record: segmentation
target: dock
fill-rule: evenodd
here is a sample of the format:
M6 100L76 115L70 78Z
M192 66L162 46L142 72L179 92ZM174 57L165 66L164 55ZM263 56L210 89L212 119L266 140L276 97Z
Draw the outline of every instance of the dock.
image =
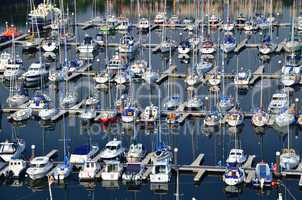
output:
M260 65L255 71L252 76L252 77L249 82L250 85L252 85L263 75L264 71L264 65Z
M12 44L13 40L10 40L0 43L0 48L3 48ZM25 39L28 35L29 34L23 34L19 36L14 39L14 42L18 42L17 41Z
M285 39L281 41L278 45L275 51L277 53L278 53L282 51L284 46L286 42L286 39Z
M58 152L58 150L56 149L51 150L47 155L46 153L45 157L51 158L55 156Z
M78 70L67 77L66 77L65 81L69 81L76 78L77 77L81 75L86 71L93 65L89 63L90 64L86 64L79 68Z
M160 84L169 77L169 75L176 72L177 68L177 66L175 65L170 65L169 68L162 72L161 71L161 76L159 78L156 82L158 84Z
M246 38L244 39L238 44L234 50L235 53L237 53L241 51L246 45L249 39L250 38Z

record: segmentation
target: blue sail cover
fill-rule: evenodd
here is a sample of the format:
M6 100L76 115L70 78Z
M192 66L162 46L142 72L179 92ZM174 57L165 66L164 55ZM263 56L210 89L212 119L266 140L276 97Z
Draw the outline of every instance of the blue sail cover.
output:
M271 39L269 35L265 35L263 41L263 43L270 43L271 41Z
M235 40L233 36L231 35L227 35L226 37L225 35L224 42L224 43L228 44L232 44L235 43Z

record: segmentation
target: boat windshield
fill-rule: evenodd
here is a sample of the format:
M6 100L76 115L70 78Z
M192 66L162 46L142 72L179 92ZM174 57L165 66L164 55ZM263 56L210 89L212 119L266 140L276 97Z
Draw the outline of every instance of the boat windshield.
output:
M117 172L118 170L118 165L116 164L108 164L107 167L107 172L110 172L108 173L113 172Z
M113 145L109 145L105 147L107 148L105 149L111 150L111 151L119 149L119 145L115 146Z
M0 154L13 153L15 152L17 147L16 144L1 144L0 149Z
M164 165L157 165L159 166L155 166L155 172L156 174L161 173L165 173L166 171L166 166Z
M264 177L267 176L267 169L265 165L261 165L260 167L259 165L259 173L260 177Z

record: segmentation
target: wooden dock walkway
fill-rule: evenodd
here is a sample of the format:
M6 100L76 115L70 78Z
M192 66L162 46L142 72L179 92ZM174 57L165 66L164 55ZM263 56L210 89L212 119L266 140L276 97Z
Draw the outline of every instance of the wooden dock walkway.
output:
M177 70L177 66L175 65L170 65L169 68L162 72L160 77L159 78L156 82L158 84L160 84L170 76L168 75L174 74Z
M264 65L260 65L255 71L252 76L252 77L249 82L249 85L253 85L260 77L261 79L262 74L263 76L264 70Z
M89 69L92 65L91 63L87 64L84 65L75 72L73 73L64 80L69 81L73 79L74 79L79 76L83 74L81 73L83 73Z
M250 38L246 38L244 39L238 44L234 50L235 53L237 53L243 49L246 45L249 39Z

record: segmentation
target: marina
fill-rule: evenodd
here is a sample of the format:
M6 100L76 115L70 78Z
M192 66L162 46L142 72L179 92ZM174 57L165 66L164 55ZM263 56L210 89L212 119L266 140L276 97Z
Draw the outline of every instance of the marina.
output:
M302 199L302 143L301 139L302 121L301 97L302 71L302 18L300 1L266 0L262 1L244 0L194 0L190 1L176 0L133 1L99 0L29 0L24 2L3 0L0 12L0 192L2 199L97 199L105 197L109 199L244 199L248 200L261 199Z

